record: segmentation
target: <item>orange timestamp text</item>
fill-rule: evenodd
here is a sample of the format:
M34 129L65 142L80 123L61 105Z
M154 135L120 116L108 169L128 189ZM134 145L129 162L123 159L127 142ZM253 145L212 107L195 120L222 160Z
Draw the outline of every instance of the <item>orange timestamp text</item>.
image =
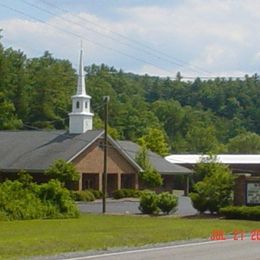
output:
M224 230L212 230L210 237L210 240L226 240L226 236ZM234 230L232 234L233 234L233 240L244 240L246 232L242 230ZM256 241L260 241L260 229L255 229L250 232L250 239Z

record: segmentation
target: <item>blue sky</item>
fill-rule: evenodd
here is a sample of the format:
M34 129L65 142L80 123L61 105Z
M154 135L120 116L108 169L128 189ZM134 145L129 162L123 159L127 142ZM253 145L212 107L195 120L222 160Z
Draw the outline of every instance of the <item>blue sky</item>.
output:
M45 50L49 50L55 57L69 59L75 67L77 66L80 42L82 39L85 52L85 64L102 63L127 71L142 74L146 73L154 75L174 77L179 70L186 77L205 76L242 76L246 74L259 73L260 61L260 34L259 30L260 18L260 0L171 0L143 0L27 0L0 0L0 26L3 30L1 40L5 47L10 47L23 50L29 57L40 56Z

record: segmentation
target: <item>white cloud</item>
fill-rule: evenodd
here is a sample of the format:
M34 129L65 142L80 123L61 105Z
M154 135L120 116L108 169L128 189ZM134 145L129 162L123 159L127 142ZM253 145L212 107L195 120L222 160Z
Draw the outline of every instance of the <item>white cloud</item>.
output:
M47 22L53 26L73 33L69 34L63 31L58 31L48 25L33 21L18 19L12 19L1 21L1 26L4 30L4 36L10 41L17 42L16 46L25 46L28 53L35 54L30 48L43 50L48 49L59 57L63 57L72 60L73 64L77 64L77 55L80 39L76 35L82 36L87 55L87 63L103 63L130 71L153 74L174 76L178 70L187 75L203 75L202 68L216 74L223 73L232 75L238 73L257 72L259 68L259 49L260 35L257 28L260 23L260 2L256 0L186 0L177 5L167 6L139 6L116 9L115 13L120 11L120 18L114 19L105 18L92 13L80 12L76 17L71 14L64 14L60 17L52 17ZM147 45L167 54L158 53L148 54L152 50L139 51ZM129 42L124 38L119 37L118 33L130 38L135 42ZM135 56L136 60L120 54L122 52L130 56ZM148 65L141 61L146 59ZM118 34L111 34L112 30ZM182 63L181 67L175 64ZM183 64L180 59L187 62ZM101 36L99 32L107 36ZM86 20L91 21L90 25ZM80 23L82 26L76 25Z

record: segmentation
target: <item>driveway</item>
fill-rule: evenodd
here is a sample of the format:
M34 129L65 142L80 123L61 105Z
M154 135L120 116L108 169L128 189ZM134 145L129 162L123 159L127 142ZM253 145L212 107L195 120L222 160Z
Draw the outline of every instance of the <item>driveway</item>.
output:
M115 199L107 199L107 203L106 207L107 209L107 213L114 214L138 214L142 213L138 210L139 203L138 199L134 199L128 198L130 199L113 200ZM193 215L197 213L197 210L194 209L191 203L190 197L180 196L178 198L178 206L177 211L173 214L179 216L184 216ZM102 200L97 200L93 202L82 202L78 203L78 206L81 212L90 213L101 213L102 211Z

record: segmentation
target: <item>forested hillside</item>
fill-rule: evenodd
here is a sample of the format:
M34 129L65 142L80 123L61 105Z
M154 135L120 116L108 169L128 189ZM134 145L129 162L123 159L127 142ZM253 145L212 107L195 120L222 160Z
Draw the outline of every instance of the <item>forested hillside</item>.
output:
M219 78L214 80L203 81L199 78L192 82L183 82L179 73L176 80L164 79L157 77L135 75L114 69L113 67L92 65L86 68L87 91L92 97L92 108L95 114L95 127L102 127L102 115L103 111L102 100L103 95L109 95L111 99L109 105L109 116L110 132L114 137L148 143L153 150L159 149L158 153L165 154L169 151L174 152L209 152L260 153L260 77L256 74L252 76L247 76L245 80L228 80ZM24 53L11 49L5 49L0 44L0 129L18 129L53 128L62 129L68 126L68 113L71 109L71 95L75 93L77 77L76 72L69 61L56 59L47 51L41 58L28 59ZM166 139L167 145L163 144Z

